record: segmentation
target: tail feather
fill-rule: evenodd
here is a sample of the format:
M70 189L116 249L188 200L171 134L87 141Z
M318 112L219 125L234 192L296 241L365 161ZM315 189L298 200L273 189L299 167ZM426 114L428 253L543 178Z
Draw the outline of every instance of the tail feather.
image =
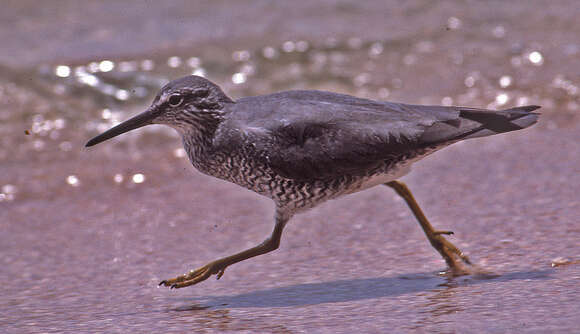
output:
M458 108L459 112L459 117L452 120L440 122L435 124L425 131L421 139L424 144L432 144L488 136L522 129L531 126L537 122L539 114L531 112L541 107L534 105L530 105L498 111L472 108Z

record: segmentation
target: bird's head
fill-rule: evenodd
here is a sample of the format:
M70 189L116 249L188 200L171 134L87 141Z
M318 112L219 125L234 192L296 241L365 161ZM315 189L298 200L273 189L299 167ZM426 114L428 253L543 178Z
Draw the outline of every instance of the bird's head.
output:
M183 133L190 131L203 131L219 122L225 104L234 102L225 95L219 86L202 77L191 75L172 81L163 87L147 110L123 122L88 141L86 147L92 146L126 132L151 124L164 124L175 128L178 132Z

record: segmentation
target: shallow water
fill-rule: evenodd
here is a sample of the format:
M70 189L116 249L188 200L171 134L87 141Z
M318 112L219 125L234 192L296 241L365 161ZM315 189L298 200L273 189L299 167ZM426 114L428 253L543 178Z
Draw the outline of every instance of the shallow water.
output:
M580 288L579 201L580 165L579 139L580 29L572 1L553 7L537 0L519 4L407 1L404 6L380 1L361 4L321 2L272 5L268 2L165 2L139 9L109 1L82 5L64 1L40 8L35 2L22 1L3 7L0 23L0 221L1 280L0 327L3 333L86 332L333 332L568 332L577 330ZM456 232L451 239L482 268L496 275L447 278L437 274L445 265L425 239L404 203L389 189L376 188L332 202L294 218L286 230L279 251L230 267L222 279L175 291L156 287L159 281L260 242L271 230L273 209L269 200L224 182L200 175L189 165L175 133L160 126L150 126L89 149L82 148L87 139L145 108L161 85L172 79L192 72L213 79L233 98L288 89L325 89L365 97L413 103L450 104L504 108L525 104L542 104L540 123L528 130L454 145L413 166L415 171L405 178L435 226Z

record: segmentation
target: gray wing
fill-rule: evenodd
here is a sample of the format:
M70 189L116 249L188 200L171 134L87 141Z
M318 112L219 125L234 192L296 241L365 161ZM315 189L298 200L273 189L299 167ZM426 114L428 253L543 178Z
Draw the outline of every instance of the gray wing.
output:
M528 112L538 107L522 107L499 112L480 109L436 106L421 106L372 101L339 94L315 91L293 91L276 94L242 99L237 102L224 125L216 134L215 145L242 145L265 164L284 177L305 180L324 179L343 174L358 174L381 164L386 160L396 159L425 147L450 143L458 140L520 129L534 123L537 117Z

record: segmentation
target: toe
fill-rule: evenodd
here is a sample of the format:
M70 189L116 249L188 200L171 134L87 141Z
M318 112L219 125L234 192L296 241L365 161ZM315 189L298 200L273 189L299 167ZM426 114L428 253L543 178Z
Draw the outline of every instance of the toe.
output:
M212 275L216 275L218 279L222 277L225 271L225 266L216 261L208 264L204 266L191 271L184 275L179 276L175 278L161 281L158 285L162 285L170 287L172 289L176 289L196 284L203 281L207 279Z

